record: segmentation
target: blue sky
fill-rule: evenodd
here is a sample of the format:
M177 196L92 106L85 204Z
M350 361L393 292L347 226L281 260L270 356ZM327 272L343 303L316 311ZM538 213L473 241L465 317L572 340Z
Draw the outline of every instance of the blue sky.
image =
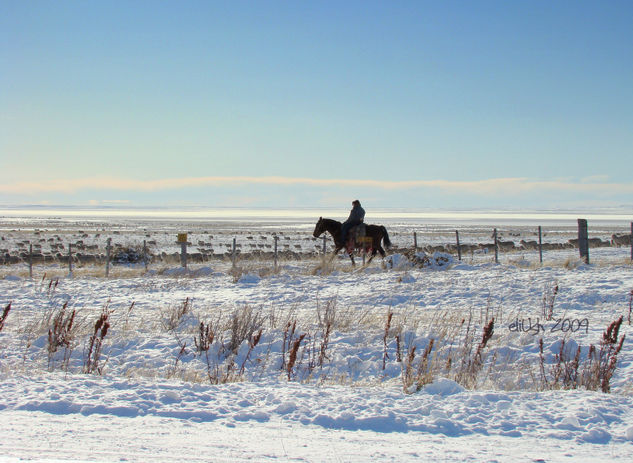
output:
M359 197L366 207L410 209L498 208L529 209L633 206L633 45L633 1L327 2L232 2L190 1L29 2L0 1L0 205L36 204L235 207L348 207L351 200Z

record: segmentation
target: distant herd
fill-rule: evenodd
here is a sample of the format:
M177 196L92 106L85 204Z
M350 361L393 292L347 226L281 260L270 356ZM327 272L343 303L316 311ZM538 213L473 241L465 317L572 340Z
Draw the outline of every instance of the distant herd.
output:
M81 240L73 243L73 261L83 264L105 263L105 253L95 245L84 244ZM32 262L68 262L68 248L59 241L55 243L49 243L52 252L43 253L40 245L33 245ZM0 264L13 264L29 261L28 242L17 242L18 248L11 251L5 248L0 248ZM113 244L113 251L111 257L112 263L138 263L143 261L142 249L136 248L127 248ZM589 248L631 246L631 234L613 234L610 240L604 240L600 238L589 238ZM516 244L512 241L498 241L498 248L500 252L507 252L534 251L539 249L538 242L533 240L522 240ZM200 249L196 252L190 252L188 256L191 262L204 262L221 259L230 258L230 252L216 253L211 249ZM316 248L310 251L300 250L280 249L278 253L279 258L286 259L299 259L318 255L321 251ZM484 243L482 244L460 244L460 250L462 254L469 254L494 252L494 243ZM578 248L578 239L571 239L563 243L542 243L542 251ZM154 253L148 252L149 261L178 262L180 258L179 252L168 253L164 252ZM437 252L458 253L456 244L429 246L419 246L418 249L428 253ZM272 258L273 254L271 250L252 249L248 251L238 251L242 258L247 257L258 259ZM412 248L391 247L391 253L402 253ZM157 243L151 240L146 243L153 248Z
M598 238L589 238L589 246L592 248L616 246L630 246L631 238L631 234L621 235L613 234L610 240L605 240ZM532 240L527 241L522 239L517 245L514 241L497 241L499 251L504 252L535 250L539 249L538 241ZM460 244L460 251L463 253L473 253L482 251L487 252L494 252L495 247L494 243L483 243L478 244ZM569 249L578 247L578 239L571 239L563 243L542 243L542 250L552 250ZM436 252L434 251L454 253L457 252L457 244L450 244L448 245L426 246L418 248L427 252Z

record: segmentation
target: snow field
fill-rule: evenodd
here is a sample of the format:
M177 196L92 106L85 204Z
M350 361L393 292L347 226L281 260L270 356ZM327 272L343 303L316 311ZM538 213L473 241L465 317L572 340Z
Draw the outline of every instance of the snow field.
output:
M538 339L543 339L546 373L551 380L563 340L572 350L581 345L585 356L590 344L598 345L606 327L620 316L628 316L633 277L630 265L523 266L449 262L421 269L397 254L388 265L352 271L342 261L329 272L314 271L316 263L284 263L278 272L261 272L255 267L236 274L219 265L194 268L189 272L174 268L136 277L110 278L80 276L40 280L8 275L0 281L2 305L12 305L0 338L0 414L11 424L0 439L0 452L8 457L149 461L165 461L180 453L195 461L258 460L348 461L385 460L413 461L423 457L448 460L529 458L590 460L599 456L628 461L633 455L633 350L630 343L631 326L624 322L619 335L626 334L609 394L584 390L544 390L540 376ZM67 369L63 368L63 349L47 358L49 320L68 301L68 310L76 310L76 329ZM457 365L446 371L447 354L458 362L464 345L476 350L485 324L494 316L494 333L483 353L483 366L469 381L456 382ZM83 374L88 340L104 307L109 309L111 328L103 340L103 375ZM403 379L407 354L416 346L412 367L416 372L432 338L436 344L428 358L432 376L418 387L405 387ZM201 322L214 328L216 337L209 350L211 361L195 348ZM234 352L226 350L235 335L231 323L235 318L255 320ZM553 305L553 320L543 320L544 299L558 286ZM543 332L517 331L518 322L538 319ZM168 319L188 300L189 308L172 330ZM289 350L301 334L305 334L289 373ZM30 439L45 436L48 452L41 453ZM329 319L331 324L322 365L319 361ZM99 442L99 435L122 446L117 450ZM556 320L569 320L566 331L555 328ZM260 328L263 334L257 346L249 345ZM146 426L151 436L134 429ZM68 429L67 439L57 427ZM294 336L288 327L296 322Z

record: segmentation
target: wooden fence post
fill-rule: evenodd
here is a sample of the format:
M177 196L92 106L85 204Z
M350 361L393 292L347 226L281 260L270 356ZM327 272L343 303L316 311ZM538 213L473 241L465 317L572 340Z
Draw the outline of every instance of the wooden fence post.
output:
M236 239L234 236L232 246L232 267L235 268L236 262Z
M417 234L414 230L413 234L414 242L414 252L417 252L418 248L417 238Z
M274 266L275 270L277 270L278 264L278 239L279 239L277 235L275 235L274 238Z
M105 277L109 277L110 258L111 252L111 238L108 238L106 244L106 262Z
M324 233L323 236L323 253L324 257L326 255L327 241L327 237Z
M459 233L457 229L456 232L456 242L458 254L458 260L460 261L462 260L461 253L461 248L460 244Z
M578 219L578 246L581 260L582 260L587 264L589 264L589 255L588 234L587 219Z
M147 251L147 240L143 240L143 264L145 264L145 273L147 273L147 268L149 264L148 260Z
M538 226L538 234L539 256L540 262L542 265L543 261L542 244L542 227L540 226Z
M72 274L72 243L69 243L68 248L68 260L69 270L69 274Z
M143 245L143 259L145 270L146 273L148 270L148 264L147 245L146 240L144 240Z
M181 267L187 268L187 242L182 242L181 245Z
M29 278L32 279L33 275L33 247L32 243L30 243L29 250Z
M494 241L494 245L495 263L499 264L498 263L498 236L497 229L495 228L493 233Z
M187 254L188 234L186 233L178 233L177 236L177 241L181 246L181 267L187 268Z

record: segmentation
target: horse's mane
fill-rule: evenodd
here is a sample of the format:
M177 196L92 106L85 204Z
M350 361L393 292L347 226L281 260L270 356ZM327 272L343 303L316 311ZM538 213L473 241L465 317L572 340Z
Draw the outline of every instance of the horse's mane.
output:
M341 222L340 222L336 220L327 218L322 218L323 222L327 224L337 225L341 225Z

